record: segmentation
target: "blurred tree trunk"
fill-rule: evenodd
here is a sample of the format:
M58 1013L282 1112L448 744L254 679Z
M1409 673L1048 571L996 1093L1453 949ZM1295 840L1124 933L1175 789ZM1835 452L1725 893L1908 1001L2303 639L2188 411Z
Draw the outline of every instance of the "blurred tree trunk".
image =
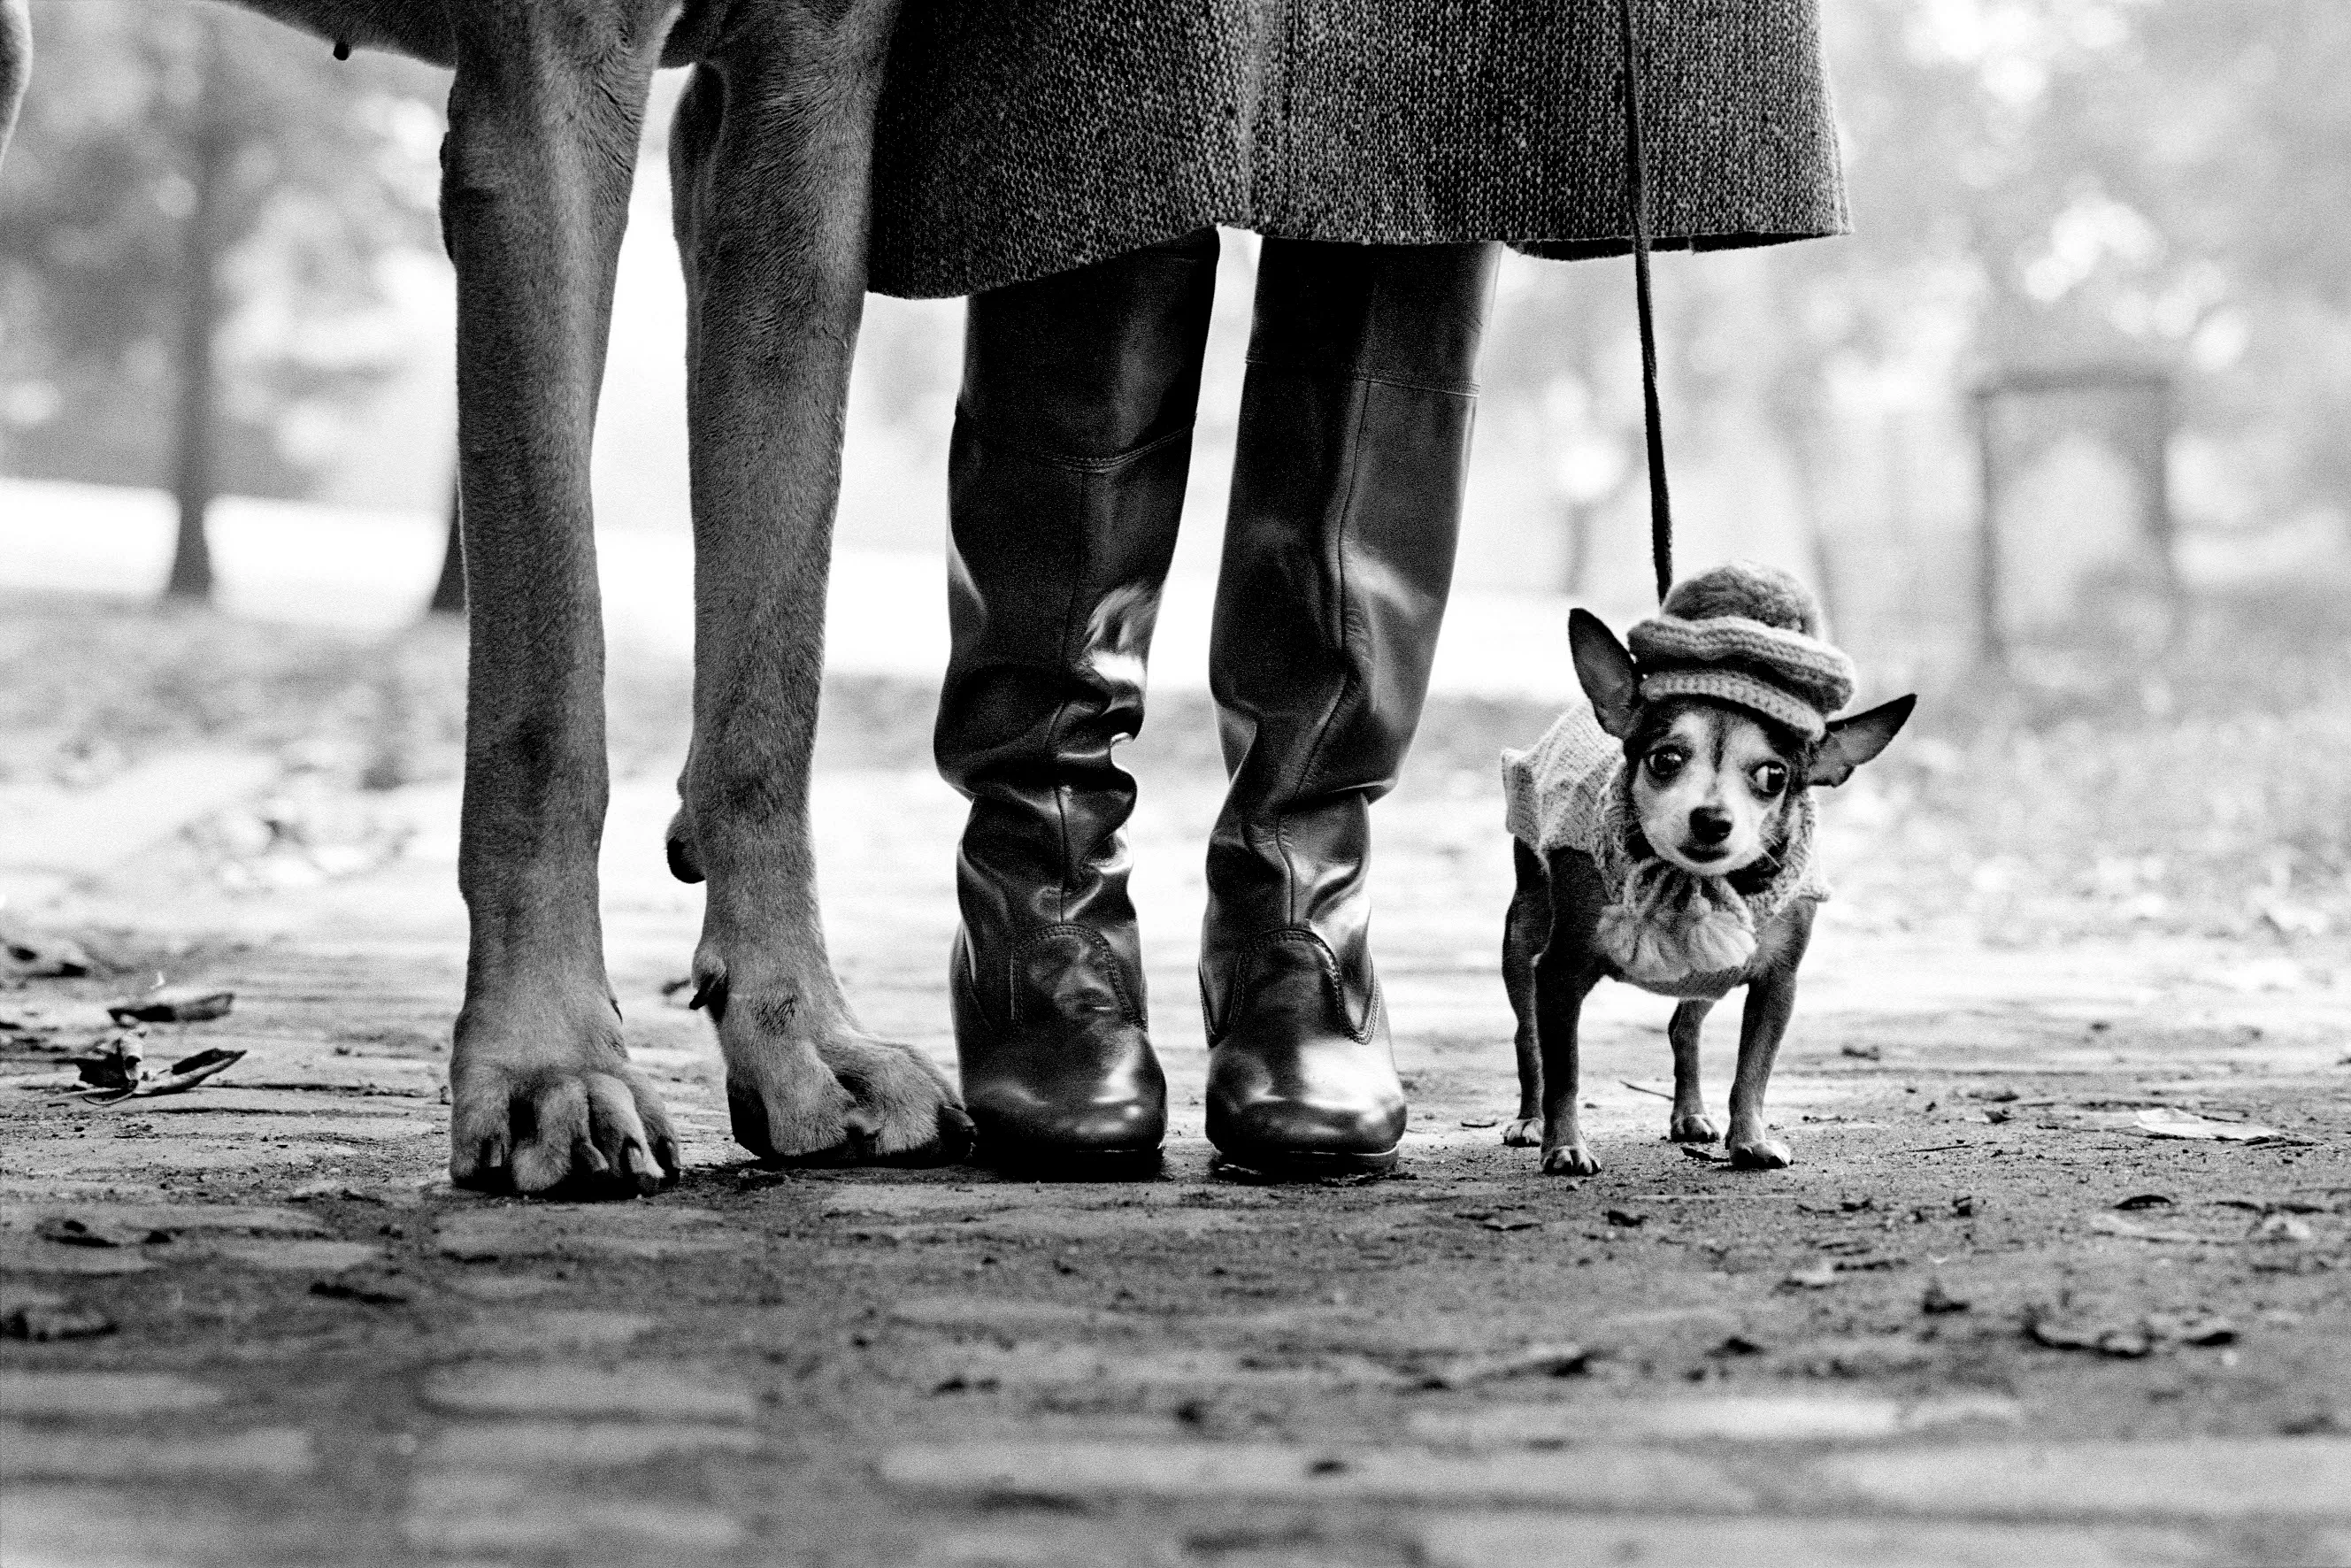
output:
M1589 504L1562 498L1558 507L1563 546L1561 590L1571 598L1579 598L1583 594L1591 562L1596 508Z
M166 600L210 602L214 580L204 520L214 493L220 390L216 344L222 313L221 261L229 235L225 214L232 146L215 110L218 89L212 30L208 24L199 30L196 96L188 158L189 209L183 224L178 333L174 346L178 389L173 467L177 530L173 559L164 592Z
M438 579L427 606L427 614L462 615L465 612L466 597L462 549L462 497L458 482L453 477L444 559Z

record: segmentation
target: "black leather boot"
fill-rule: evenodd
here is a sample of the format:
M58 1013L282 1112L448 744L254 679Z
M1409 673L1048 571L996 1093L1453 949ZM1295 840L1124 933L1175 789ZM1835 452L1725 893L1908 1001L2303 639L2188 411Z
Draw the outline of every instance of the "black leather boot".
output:
M1200 978L1210 1051L1207 1134L1228 1162L1274 1175L1381 1171L1393 1166L1407 1116L1368 945L1368 805L1392 787L1420 716L1451 575L1475 402L1474 364L1490 298L1496 246L1364 246L1269 239L1264 244L1211 645L1211 674L1230 788L1210 843Z
M950 475L952 648L935 739L941 774L973 802L957 862L961 924L951 963L951 990L965 1102L979 1131L978 1158L1051 1176L1116 1176L1155 1167L1165 1123L1165 1082L1147 1039L1144 984L1122 830L1134 804L1134 780L1113 760L1113 746L1140 730L1147 652L1182 508L1218 242L1213 230L1068 273L973 298Z

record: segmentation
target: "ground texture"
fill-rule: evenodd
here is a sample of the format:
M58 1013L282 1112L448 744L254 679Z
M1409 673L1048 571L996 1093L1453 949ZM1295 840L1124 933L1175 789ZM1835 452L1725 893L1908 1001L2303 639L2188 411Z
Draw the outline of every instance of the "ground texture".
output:
M349 766L293 747L193 754L181 735L66 783L26 767L0 781L17 979L0 992L0 1552L9 1565L347 1563L2351 1563L2351 965L2319 925L2017 940L1910 908L1888 842L1916 824L1866 794L1825 807L1841 897L1826 910L1771 1101L1799 1165L1751 1175L1664 1143L1667 1003L1614 988L1592 1009L1585 1123L1606 1169L1583 1183L1544 1178L1498 1134L1515 1099L1496 955L1509 862L1478 744L1437 744L1380 815L1377 944L1415 1116L1399 1175L1358 1185L1269 1188L1213 1176L1197 1107L1205 1061L1187 971L1214 784L1196 734L1139 747L1138 884L1176 1123L1163 1178L1123 1186L1005 1183L977 1170L762 1170L730 1145L708 1026L664 993L690 954L699 895L662 877L657 764L624 767L607 847L608 946L632 1047L679 1115L693 1168L665 1195L616 1205L528 1203L450 1190L440 1100L464 936L453 884L455 788L360 748ZM833 745L818 795L834 954L868 1023L950 1060L943 981L957 805L902 744ZM150 1030L150 1062L214 1046L249 1054L191 1092L99 1108L72 1097L66 1059L109 1033L100 1008L161 975L235 992L227 1017ZM82 941L92 973L43 977L39 942L61 932ZM1725 1016L1708 1041L1719 1110L1734 1035Z

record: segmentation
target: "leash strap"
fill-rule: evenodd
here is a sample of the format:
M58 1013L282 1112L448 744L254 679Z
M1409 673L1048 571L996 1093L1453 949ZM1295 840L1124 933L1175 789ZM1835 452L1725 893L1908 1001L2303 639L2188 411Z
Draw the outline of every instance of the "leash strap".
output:
M1663 442L1650 267L1651 235L1633 0L1620 0L1619 9L1625 74L1628 193L1631 211L1638 328L1642 362L1646 444L1651 508L1651 546L1658 598L1662 604L1673 583L1671 507Z

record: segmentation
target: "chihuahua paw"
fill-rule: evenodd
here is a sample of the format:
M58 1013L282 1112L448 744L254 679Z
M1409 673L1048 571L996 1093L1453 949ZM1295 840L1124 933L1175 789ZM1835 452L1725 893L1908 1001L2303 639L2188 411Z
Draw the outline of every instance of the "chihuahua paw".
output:
M1786 1143L1767 1137L1759 1137L1750 1140L1735 1140L1729 1145L1730 1162L1734 1167L1745 1169L1775 1169L1787 1167L1793 1163L1792 1149Z
M1537 1146L1541 1144L1541 1123L1540 1117L1522 1117L1512 1120L1504 1125L1501 1134L1501 1142L1505 1146L1524 1147Z
M1720 1134L1714 1124L1704 1113L1677 1112L1670 1117L1667 1141L1685 1144L1712 1144L1719 1140Z
M1542 1174L1580 1176L1595 1175L1602 1167L1583 1140L1579 1139L1572 1143L1547 1148L1542 1154L1541 1168Z

